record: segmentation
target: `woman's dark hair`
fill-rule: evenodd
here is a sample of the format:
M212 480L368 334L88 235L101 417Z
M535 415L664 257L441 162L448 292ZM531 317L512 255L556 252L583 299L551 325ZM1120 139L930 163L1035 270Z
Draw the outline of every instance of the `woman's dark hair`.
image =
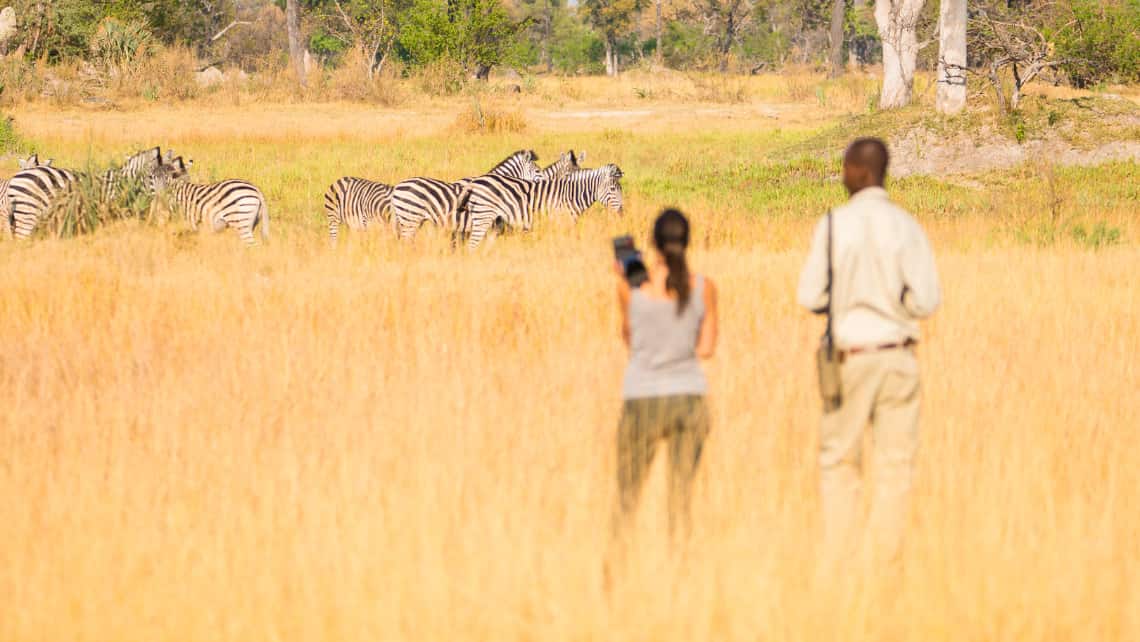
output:
M666 209L658 217L654 225L653 236L655 245L664 257L669 273L666 283L667 290L675 292L678 297L678 316L682 313L689 301L691 293L690 276L685 255L690 237L690 227L687 218L677 209Z

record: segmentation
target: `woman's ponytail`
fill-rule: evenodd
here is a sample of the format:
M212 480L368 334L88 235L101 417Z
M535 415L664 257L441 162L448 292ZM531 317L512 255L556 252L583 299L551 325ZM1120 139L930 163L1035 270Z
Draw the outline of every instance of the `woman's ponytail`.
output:
M654 226L654 242L664 258L669 271L666 283L667 290L675 292L678 298L678 315L682 314L691 297L690 275L685 254L689 241L689 223L680 211L673 209L666 209L657 219Z

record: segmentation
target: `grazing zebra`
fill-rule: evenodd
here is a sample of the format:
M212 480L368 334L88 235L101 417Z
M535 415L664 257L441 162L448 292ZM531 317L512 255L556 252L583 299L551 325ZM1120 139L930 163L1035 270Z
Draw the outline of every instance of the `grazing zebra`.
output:
M596 169L580 170L563 177L547 181L534 182L504 177L487 176L474 179L467 202L467 227L463 231L469 235L468 246L473 249L480 244L492 226L500 220L512 228L531 229L535 212L568 212L574 220L596 202L602 202L607 208L620 214L623 208L623 196L620 181L624 173L615 165L611 164Z
M142 180L159 166L174 161L174 153L172 149L168 149L164 156L159 147L155 147L126 156L123 166L118 168L108 169L100 178L102 185L102 198L104 202L110 202L116 197L120 189L125 183Z
M455 231L466 227L464 206L467 194L474 178L465 178L453 183L431 178L418 177L399 182L394 186L391 195L392 214L396 220L400 238L410 240L425 221L430 221L441 227ZM538 180L541 171L536 164L537 156L532 150L523 150L514 153L491 169L487 175L511 177L529 181Z
M390 210L393 187L387 184L356 177L342 177L331 185L325 195L325 207L331 243L336 244L339 227L343 222L351 230L364 230L374 221L390 219Z
M162 165L151 176L150 187L156 195L162 195L172 212L184 215L194 231L204 222L215 232L221 232L228 228L236 229L241 239L248 245L255 245L253 230L258 227L263 240L269 240L269 225L268 210L264 196L256 186L244 180L231 179L209 184L196 184L185 182L189 164L178 158L171 163Z
M10 203L7 195L7 191L10 179L0 179L0 217L5 223L6 234L10 239L13 234ZM18 171L41 166L50 166L52 163L52 159L40 161L37 153L33 153L28 159L17 159Z
M84 173L46 165L41 165L20 170L9 180L5 193L9 209L8 220L9 228L17 239L27 239L33 234L40 220L53 205L57 197L71 188L73 184L85 177ZM159 148L155 147L130 156L122 168L109 171L99 177L102 184L101 195L106 200L113 198L122 180L139 178L162 164L162 156Z

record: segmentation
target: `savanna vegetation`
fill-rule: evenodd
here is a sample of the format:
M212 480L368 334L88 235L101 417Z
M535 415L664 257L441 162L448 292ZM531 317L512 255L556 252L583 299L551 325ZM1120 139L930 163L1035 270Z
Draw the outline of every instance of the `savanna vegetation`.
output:
M1018 146L1055 136L1082 151L1135 139L1135 91L1116 87L1117 99L1080 92L1028 96L1014 119L991 103L954 117L932 115L928 75L918 78L915 107L888 112L874 110L877 81L859 74L734 77L632 73L615 80L540 78L515 95L493 80L486 91L451 98L435 96L414 77L395 84L402 108L253 100L223 88L189 104L138 104L126 111L43 105L19 111L0 139L13 152L37 151L65 167L103 166L138 148L162 143L195 160L195 180L244 177L263 187L274 222L271 241L247 250L231 234L190 234L183 222L125 215L78 237L0 243L4 348L0 353L0 638L16 640L507 640L1108 640L1140 637L1138 474L1136 363L1140 333L1136 207L1140 166L1129 159L1068 167L1051 158L953 175L913 173L889 185L932 236L945 291L945 307L924 329L922 450L908 538L895 573L859 566L840 578L817 574L815 429L819 411L811 355L822 325L794 307L793 290L813 221L844 196L836 176L841 145L858 132L886 135L900 148L911 130ZM600 571L614 489L614 442L623 354L614 304L609 237L632 231L643 245L651 216L673 203L694 218L694 266L718 278L722 302L722 344L710 368L714 424L695 499L696 530L682 555L665 547L661 469L645 489L632 572L605 594ZM565 149L586 149L589 165L617 162L625 173L626 215L616 219L595 208L578 223L544 218L530 234L505 235L474 253L451 251L445 234L422 233L411 246L382 228L327 243L320 197L332 179L348 174L389 181L416 174L456 177L476 173L518 148L535 148L546 161Z

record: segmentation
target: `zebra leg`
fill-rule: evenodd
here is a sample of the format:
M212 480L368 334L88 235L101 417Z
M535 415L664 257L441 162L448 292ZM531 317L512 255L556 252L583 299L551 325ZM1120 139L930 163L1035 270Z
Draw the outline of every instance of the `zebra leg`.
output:
M238 234L242 241L248 246L253 246L257 245L253 231L254 227L250 221L242 224L238 227ZM223 225L223 230L226 228Z
M338 239L339 221L334 212L328 210L327 214L330 242L334 247L337 243Z

